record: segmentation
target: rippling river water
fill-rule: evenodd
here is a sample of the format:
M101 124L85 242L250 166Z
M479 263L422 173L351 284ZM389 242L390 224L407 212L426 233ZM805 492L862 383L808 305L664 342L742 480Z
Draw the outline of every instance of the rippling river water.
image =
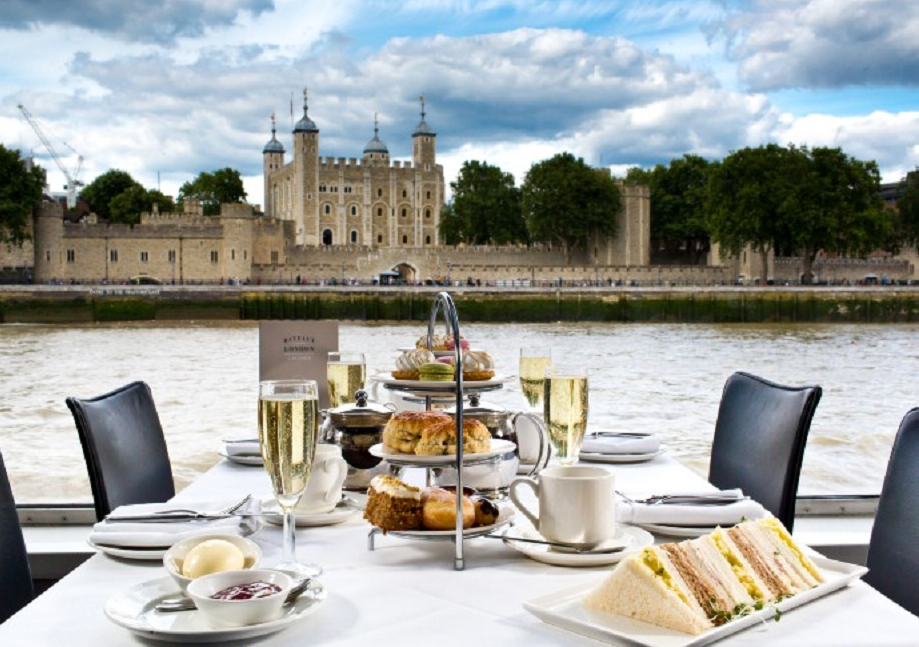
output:
M919 367L919 327L890 325L760 325L568 324L464 325L463 335L494 355L500 373L515 373L520 346L550 345L555 356L580 361L592 369L589 428L657 430L676 456L704 475L724 379L737 370L745 370L787 384L818 383L825 391L815 416L804 461L800 494L879 492L892 441L902 415L919 402L916 374ZM258 327L256 322L202 323L184 322L77 326L0 325L0 444L18 502L92 501L85 466L72 418L63 401L67 396L92 397L139 378L151 385L166 434L175 474L181 486L216 462L223 438L255 435L258 368ZM398 347L409 345L424 331L421 325L343 324L340 331L341 349L365 351L370 372L389 369ZM515 381L504 390L488 394L485 399L517 410L526 403Z

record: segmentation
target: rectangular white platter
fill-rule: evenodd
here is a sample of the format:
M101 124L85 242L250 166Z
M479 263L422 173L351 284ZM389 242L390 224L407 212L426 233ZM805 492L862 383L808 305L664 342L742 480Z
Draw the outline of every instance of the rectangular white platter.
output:
M814 556L813 561L822 571L826 581L818 586L749 615L731 621L695 636L678 632L618 615L590 610L583 607L581 601L586 594L602 582L602 578L524 602L524 608L546 623L608 644L635 647L699 647L710 644L774 616L777 608L784 612L812 601L844 587L868 572L865 567Z

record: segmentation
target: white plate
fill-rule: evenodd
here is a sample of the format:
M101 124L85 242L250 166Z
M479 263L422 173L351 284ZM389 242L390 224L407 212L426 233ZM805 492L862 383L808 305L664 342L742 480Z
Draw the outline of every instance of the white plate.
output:
M734 620L696 636L689 635L610 613L587 610L582 606L581 601L585 595L603 581L602 576L580 585L525 602L524 608L548 624L606 643L635 645L645 647L699 647L716 641L773 617L777 608L784 612L821 597L844 587L867 572L867 568L823 558L816 557L812 559L823 572L826 580L823 584L754 613ZM782 623L770 629L775 632L782 632Z
M87 538L87 543L93 548L111 556L134 560L162 560L166 553L173 545L149 547L119 546L100 544ZM254 514L240 523L239 535L243 537L252 537L262 526ZM172 543L176 543L185 537L179 537Z
M436 357L455 356L455 350L433 350L432 352ZM396 349L400 352L408 352L418 349L415 347L400 347ZM463 352L473 351L480 352L480 349L470 347Z
M361 510L344 500L333 510L323 513L308 513L295 511L296 527L318 527L338 524L348 520ZM262 510L265 514L266 521L274 525L283 525L283 516L275 499L271 498L263 500Z
M713 526L709 527L703 526L685 526L658 524L648 524L643 523L635 525L657 535L662 535L672 537L678 537L691 538L700 537L715 531L718 526ZM720 527L725 528L729 528L736 524L721 524Z
M220 452L219 455L230 461L241 465L252 466L263 466L263 459L261 455L238 454L236 455Z
M455 463L456 455L423 456L398 452L381 443L370 446L369 453L373 456L386 459L393 464L428 465L442 465ZM491 450L486 452L470 453L464 453L463 458L465 463L476 460L482 460L505 454L515 449L516 444L510 441L502 439L491 439Z
M587 567L614 564L630 553L653 544L654 538L649 532L633 526L619 525L615 535L608 543L615 544L625 544L626 548L622 552L613 553L581 554L555 551L550 546L520 542L506 541L506 545L537 561L558 566ZM536 539L544 539L529 523L520 523L505 531L505 535Z
M209 626L197 610L180 612L164 613L155 611L153 607L163 598L179 596L179 590L172 577L164 577L136 585L109 599L104 606L105 615L113 622L139 635L167 642L192 643L222 642L265 635L279 631L315 612L322 604L326 597L326 592L319 580L313 580L307 593L303 594L296 602L284 609L280 618L269 622L242 627L215 629Z
M657 451L645 453L604 453L580 452L579 459L585 461L621 464L647 462L668 451L668 447L662 444Z
M447 381L433 381L415 380L395 379L385 373L374 375L372 379L386 385L405 387L415 387L422 389L442 390L446 391L455 390L455 381L451 379ZM494 377L488 380L477 380L479 381L467 380L463 381L464 387L475 388L494 386L507 383L513 380L515 376L509 376L496 374Z
M472 538L492 533L496 530L509 524L515 518L515 510L511 505L499 505L499 514L498 518L494 524L464 529L463 533L465 538ZM441 537L448 538L455 536L455 530L407 530L405 531L388 531L386 534L390 536L428 539Z

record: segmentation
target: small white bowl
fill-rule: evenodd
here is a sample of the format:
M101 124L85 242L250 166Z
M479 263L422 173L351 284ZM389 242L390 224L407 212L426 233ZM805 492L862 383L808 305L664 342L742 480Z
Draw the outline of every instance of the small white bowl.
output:
M244 558L244 569L252 569L257 566L262 556L262 552L259 546L251 540L230 534L209 534L189 538L181 541L172 546L164 556L163 560L165 568L179 586L182 592L185 593L188 585L192 580L182 574L184 562L189 552L197 545L207 540L220 539L230 542L240 549Z
M293 584L292 578L284 573L278 571L262 569L229 571L203 576L194 580L188 585L187 592L209 625L216 628L245 626L269 622L280 617L284 602ZM212 595L229 587L255 582L265 582L277 585L282 589L278 592L265 597L242 600L234 600L212 599Z

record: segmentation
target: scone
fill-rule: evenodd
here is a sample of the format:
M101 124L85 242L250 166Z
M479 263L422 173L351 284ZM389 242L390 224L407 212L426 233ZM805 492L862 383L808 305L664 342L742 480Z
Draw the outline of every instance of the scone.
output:
M390 418L383 430L382 439L384 445L400 453L414 454L423 431L429 427L446 422L452 422L451 418L445 413L433 411L406 411L396 413Z
M448 455L457 454L456 425L454 420L448 417L446 421L439 423L424 430L415 448L415 454L429 456ZM465 453L477 453L489 451L491 444L491 436L487 427L479 420L463 419L463 448Z
M452 492L439 488L428 488L423 491L421 496L422 512L422 528L429 530L454 530L456 525L456 495ZM463 529L475 526L476 516L474 505L469 496L462 496Z

